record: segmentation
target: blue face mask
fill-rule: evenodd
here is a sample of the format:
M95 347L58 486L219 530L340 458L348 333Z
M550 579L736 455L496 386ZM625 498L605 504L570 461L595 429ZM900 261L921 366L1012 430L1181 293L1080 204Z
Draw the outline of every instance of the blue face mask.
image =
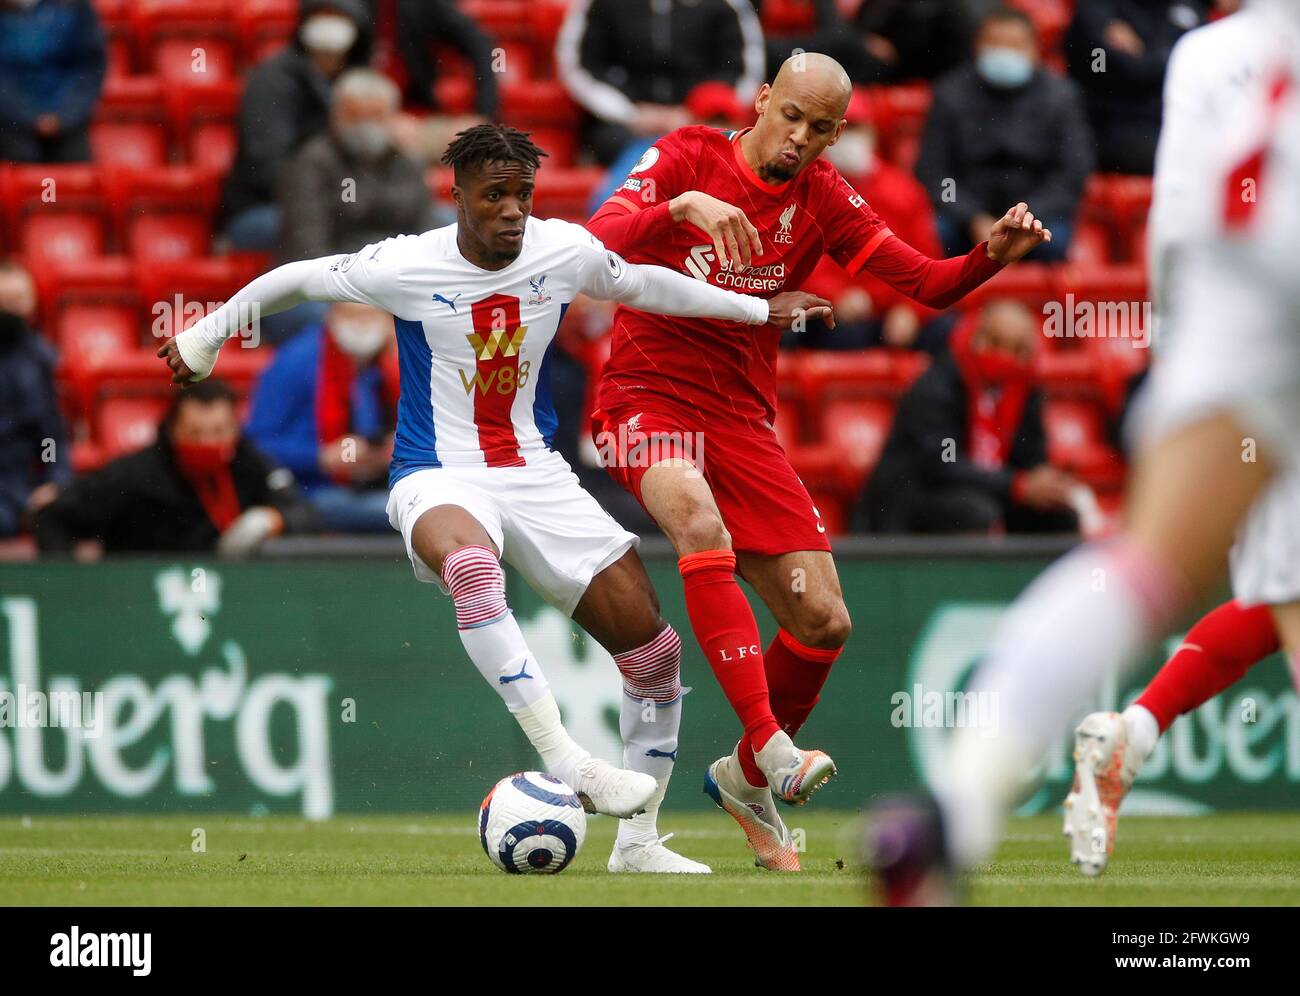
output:
M1000 89L1013 89L1025 85L1030 79L1033 73L1034 67L1030 58L1018 50L1004 47L987 47L979 53L976 60L976 70L981 77L991 85Z

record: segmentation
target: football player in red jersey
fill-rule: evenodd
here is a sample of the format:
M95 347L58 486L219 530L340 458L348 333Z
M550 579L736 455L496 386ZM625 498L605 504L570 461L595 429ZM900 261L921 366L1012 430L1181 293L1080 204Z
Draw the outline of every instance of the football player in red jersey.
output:
M704 789L740 823L761 867L798 870L798 853L772 802L773 791L785 802L801 803L836 770L822 751L801 751L791 742L816 703L834 661L848 637L851 627L821 517L773 433L778 336L730 322L664 318L621 307L615 315L611 357L598 387L594 439L610 472L654 517L677 550L691 626L745 731L734 752L710 766ZM791 57L755 97L756 125L734 134L696 125L671 132L652 147L586 226L605 244L634 262L662 264L723 288L768 297L803 283L824 254L853 274L864 268L922 304L943 309L1052 236L1021 202L994 225L990 238L963 257L934 261L899 240L821 155L841 134L852 85L840 64L825 55L807 53ZM774 614L781 629L763 652L755 618L734 577L738 570Z

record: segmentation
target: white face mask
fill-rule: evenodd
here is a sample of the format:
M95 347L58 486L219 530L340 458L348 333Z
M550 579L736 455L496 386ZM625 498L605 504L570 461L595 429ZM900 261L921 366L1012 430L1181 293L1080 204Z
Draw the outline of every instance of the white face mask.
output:
M379 158L391 148L391 135L387 127L380 122L371 120L360 122L339 128L337 134L338 140L351 155L359 159L370 160Z
M826 149L826 157L844 176L861 176L869 172L875 158L875 145L873 133L865 129L846 129L837 143Z
M341 320L328 321L329 331L338 347L351 358L358 361L368 361L380 353L387 344L390 330L385 325L373 322Z
M299 37L304 47L310 51L317 51L335 55L344 53L351 48L357 37L357 28L354 22L345 16L338 14L322 13L310 17L302 26Z

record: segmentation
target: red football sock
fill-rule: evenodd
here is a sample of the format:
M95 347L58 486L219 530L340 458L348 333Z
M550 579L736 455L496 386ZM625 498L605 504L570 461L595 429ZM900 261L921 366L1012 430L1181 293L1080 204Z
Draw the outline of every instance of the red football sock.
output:
M759 650L760 637L753 613L735 578L735 555L730 550L714 550L689 554L679 559L679 570L683 578L686 607L694 634L730 704L744 727L745 733L754 743L764 744L779 728L771 709L765 672Z
M782 628L764 654L764 665L768 683L770 702L775 718L785 732L794 738L819 700L819 695L842 648L822 649L804 646ZM753 745L747 740L742 740L738 753L747 778L755 786L762 786L766 781L753 759Z
M1187 634L1181 645L1135 702L1152 712L1163 733L1178 716L1199 706L1240 679L1251 666L1279 649L1279 639L1269 606L1260 605L1247 608L1232 600L1216 608L1199 620Z

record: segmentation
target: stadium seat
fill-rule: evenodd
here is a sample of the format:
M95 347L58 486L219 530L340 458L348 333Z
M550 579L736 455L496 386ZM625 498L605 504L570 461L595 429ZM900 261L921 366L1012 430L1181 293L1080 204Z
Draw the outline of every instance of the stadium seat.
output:
M69 262L46 262L30 270L36 282L40 301L39 324L52 332L58 323L61 309L70 304L110 305L138 310L134 273L129 261L121 257L105 256Z
M529 0L462 0L458 5L462 11L474 19L495 41L528 41L531 22L529 16Z
M537 173L534 197L536 209L541 217L558 217L577 222L584 222L589 216L589 203L594 189L604 181L605 170L594 167L559 168L548 166Z
M76 260L102 255L107 245L107 213L100 170L92 165L0 165L0 217L8 234L6 250L23 254L37 267L44 261Z
M160 166L168 162L168 134L163 112L163 88L155 76L133 76L122 78L109 77L105 82L101 99L90 127L90 139L95 163L137 167Z
M153 262L149 267L140 267L137 276L138 295L143 307L150 339L164 338L182 330L189 321L216 308L233 293L260 273L262 269L258 262L247 257L232 254L231 256ZM224 370L226 357L223 353L222 365Z
M192 167L169 167L151 169L111 171L107 177L111 211L126 254L142 260L169 260L203 256L209 251L213 220L218 200L218 184L216 174Z
M235 74L236 25L234 19L234 5L228 0L136 0L133 15L140 63L169 83L186 82L197 84L211 83L232 78Z
M57 324L53 328L53 335L65 362L74 363L74 358L139 349L139 317L136 309L129 306L106 304L83 304L73 303L61 308Z
M237 151L237 119L243 83L235 79L209 85L175 84L168 87L166 98L167 114L177 146L188 164L223 176L233 164Z
M826 403L822 409L821 439L839 452L844 465L843 482L850 493L856 493L863 480L876 465L893 424L895 405L892 400L885 398L840 398Z
M1044 423L1047 434L1049 459L1055 465L1074 473L1095 487L1115 487L1123 478L1123 462L1106 440L1104 415L1098 404L1085 400L1048 398L1044 406Z
M128 0L95 0L94 6L106 38L107 46L107 64L106 81L131 75L134 71L134 54L135 50L134 27Z
M817 13L811 0L766 0L760 7L761 22L764 33L768 35L798 34L811 33L816 27Z
M890 161L909 171L913 169L919 156L921 137L931 101L931 89L925 82L900 85L868 87L869 103L881 153Z
M538 80L520 84L507 82L501 89L501 118L524 130L543 126L577 128L580 117L579 109L562 84L557 81L542 81Z
M299 0L243 0L236 6L235 21L242 67L247 70L285 46L293 36L297 27L299 12Z
M93 441L97 449L99 459L105 462L149 445L155 440L159 423L166 411L169 401L167 393L161 392L107 397L97 403L91 420Z

